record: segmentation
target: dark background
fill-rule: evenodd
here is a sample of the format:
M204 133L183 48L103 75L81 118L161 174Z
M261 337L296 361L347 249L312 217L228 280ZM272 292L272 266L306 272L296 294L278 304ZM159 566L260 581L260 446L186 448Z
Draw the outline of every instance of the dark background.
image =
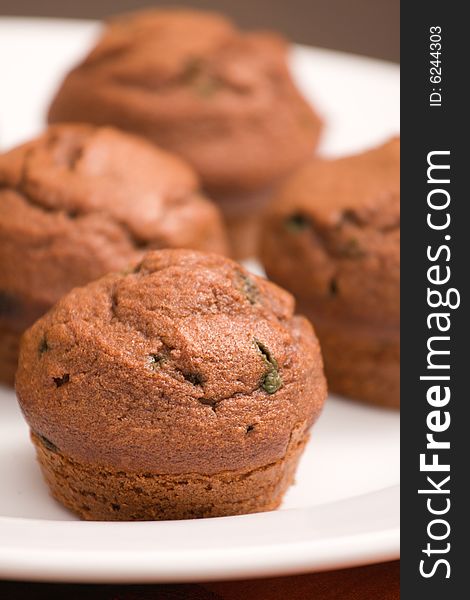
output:
M294 41L376 57L399 62L399 0L184 0L180 1L136 0L0 0L0 15L89 18L101 18L108 15L150 6L189 6L219 10L233 17L240 25L250 28L273 28L282 32Z

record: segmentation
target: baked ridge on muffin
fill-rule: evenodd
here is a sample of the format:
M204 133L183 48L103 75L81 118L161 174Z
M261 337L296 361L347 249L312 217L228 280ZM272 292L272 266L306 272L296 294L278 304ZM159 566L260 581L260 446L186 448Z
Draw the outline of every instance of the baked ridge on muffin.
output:
M219 202L229 225L238 255L253 253L255 218L263 205L268 202L273 188L281 179L313 154L319 139L321 121L294 84L287 65L287 44L280 35L266 32L242 32L223 16L210 12L180 9L151 9L116 17L108 22L96 45L84 60L67 75L52 103L49 112L49 121L87 121L99 124L112 124L147 137L154 142L184 157L196 170L210 196Z
M193 170L178 158L135 136L107 127L71 124L53 125L36 139L0 155L0 380L12 383L16 366L19 338L24 330L55 303L65 292L113 270L121 269L139 260L147 249L163 247L186 247L223 253L227 251L226 237L218 209L198 193L198 180Z
M301 169L287 181L276 201L266 215L261 245L261 257L269 277L293 293L301 311L313 320L322 348L329 387L334 392L386 406L398 407L400 379L399 354L400 296L400 235L399 138L394 138L380 146L357 155L331 160L318 160Z
M273 284L248 273L242 266L222 256L183 250L151 251L134 271L109 275L69 293L23 336L16 385L19 402L30 428L41 468L55 498L85 519L124 520L176 519L240 514L276 508L292 479L311 426L321 410L326 393L320 349L309 321L294 314L294 298Z

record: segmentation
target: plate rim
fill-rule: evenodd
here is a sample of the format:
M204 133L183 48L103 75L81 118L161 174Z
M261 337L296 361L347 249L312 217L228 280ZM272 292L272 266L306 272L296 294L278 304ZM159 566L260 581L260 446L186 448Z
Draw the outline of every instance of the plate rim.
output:
M388 515L382 527L364 531L353 531L316 538L312 535L307 539L287 539L297 532L286 527L292 516L302 525L309 526L309 516L338 509L336 505L362 503L367 496L373 503L366 509L372 513L390 495L389 501L399 502L400 485L393 485L380 490L310 508L290 509L232 517L179 521L147 522L98 522L64 521L10 517L0 517L0 529L3 533L0 545L0 577L7 579L23 579L38 581L108 583L156 583L204 581L287 575L336 569L393 560L399 557L400 539L398 515ZM220 538L225 539L225 529L236 527L242 535L244 529L250 530L253 520L262 535L275 523L283 532L284 539L233 546L204 547L203 543L189 548L161 546L153 550L138 547L124 535L132 529L135 538L142 533L148 536L165 528L164 536L173 534L172 529L191 529L190 537L203 528L217 529ZM121 542L125 549L118 546L91 550L87 547L75 546L62 547L59 541L73 530L82 532L82 541L90 534L95 539L105 528L118 536L123 532ZM52 548L43 548L38 535L42 532L56 542ZM8 540L19 535L20 542L14 546ZM28 529L28 537L19 529Z

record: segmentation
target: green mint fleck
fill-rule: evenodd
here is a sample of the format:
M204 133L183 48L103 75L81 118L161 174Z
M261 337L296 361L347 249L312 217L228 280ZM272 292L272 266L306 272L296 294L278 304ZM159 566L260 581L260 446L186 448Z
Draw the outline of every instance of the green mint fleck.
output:
M256 304L259 296L259 292L258 288L252 278L245 273L241 273L240 276L242 284L241 287L241 291L252 305Z
M340 251L342 255L351 258L360 258L365 256L365 252L356 238L350 238L343 246Z
M166 360L166 357L162 355L158 354L150 354L148 358L148 364L150 368L154 370L159 369Z
M44 436L40 434L36 434L37 436L40 440L43 446L47 449L52 452L57 452L58 450L57 446L50 441L49 439Z
M273 394L279 390L282 386L282 379L279 370L278 364L276 360L265 345L259 341L255 339L255 345L262 356L266 366L266 370L261 382L261 387L269 394Z
M201 60L197 58L192 58L186 65L182 74L182 80L184 84L190 86L195 92L199 96L207 98L216 93L221 86L221 82L212 74L208 72Z
M293 233L297 233L303 231L309 227L309 222L307 218L303 215L299 213L289 216L285 221L285 227L289 232Z
M200 78L194 82L193 87L196 93L200 96L204 98L208 98L212 96L219 90L220 86L220 82L216 79L208 74L204 75L206 76Z
M40 342L38 348L38 352L40 356L49 350L49 347L47 341L45 337L43 337Z

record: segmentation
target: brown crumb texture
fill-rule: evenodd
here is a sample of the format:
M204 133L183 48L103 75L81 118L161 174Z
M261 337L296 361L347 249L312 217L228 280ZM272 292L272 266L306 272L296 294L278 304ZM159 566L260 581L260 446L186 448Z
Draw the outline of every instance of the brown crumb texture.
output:
M184 157L200 174L205 188L216 194L245 192L265 187L311 156L317 144L322 122L296 88L287 66L287 44L279 35L265 32L243 32L222 16L210 12L176 9L156 9L127 14L109 21L101 38L85 60L67 75L50 108L49 121L88 121L99 124L112 124L140 134Z
M208 476L195 473L171 475L161 475L153 473L132 473L82 464L65 457L58 451L50 448L37 436L32 434L38 460L45 479L54 497L85 520L127 521L132 520L161 520L203 518L242 514L272 510L278 507L286 490L292 482L297 464L306 442L306 438L289 447L285 457L274 463L249 471L230 471Z
M16 386L21 407L33 433L42 468L55 496L85 518L126 519L181 518L243 513L275 508L290 482L309 429L319 415L327 392L319 346L309 321L294 314L293 298L275 285L246 271L238 264L219 255L183 250L150 251L134 271L110 275L70 293L23 335Z
M332 160L317 160L302 168L286 182L273 205L266 212L261 242L261 257L269 277L293 293L305 314L312 318L321 342L330 388L334 391L380 404L399 406L400 252L400 139L394 138L378 147L358 155Z
M322 354L325 362L325 372L331 392L388 408L400 408L400 341L399 330L364 326L348 319L326 319L311 309L304 306L303 310L315 325L315 330L321 341Z
M124 269L139 260L147 249L166 247L186 247L222 253L227 252L227 242L218 209L198 193L198 180L192 169L179 159L136 137L108 127L62 124L51 127L41 136L0 156L0 325L14 329L20 333L46 311L67 291L112 271Z
M357 318L396 325L399 321L400 234L399 139L395 138L382 146L359 155L333 160L318 160L303 168L286 183L273 206L267 213L262 237L261 256L269 276L292 292L298 299L311 302L316 309L330 315L348 314Z

